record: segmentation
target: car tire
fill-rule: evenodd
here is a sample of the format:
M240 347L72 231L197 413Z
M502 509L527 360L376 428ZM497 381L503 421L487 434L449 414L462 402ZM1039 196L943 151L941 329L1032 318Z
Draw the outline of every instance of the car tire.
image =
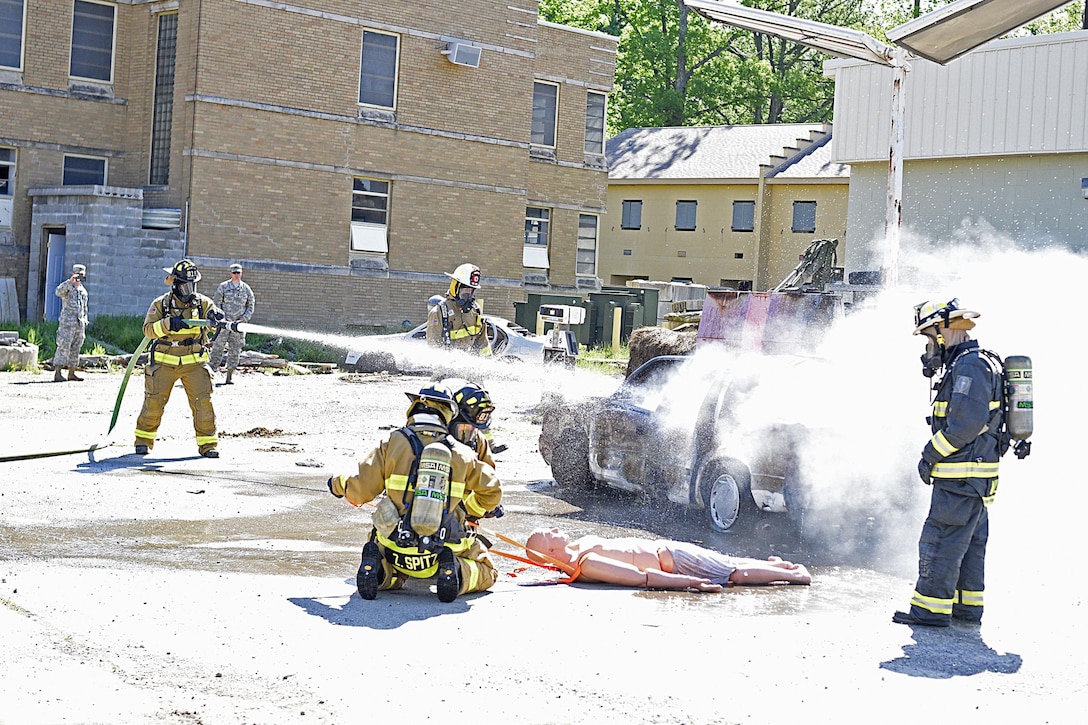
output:
M714 531L725 533L736 531L740 522L753 517L756 512L756 508L751 492L749 477L740 468L721 464L711 464L703 475L705 483L702 488L708 521Z
M595 487L589 465L588 457L589 453L588 437L583 428L571 427L562 431L551 450L550 463L553 478L560 487L575 489L591 489Z

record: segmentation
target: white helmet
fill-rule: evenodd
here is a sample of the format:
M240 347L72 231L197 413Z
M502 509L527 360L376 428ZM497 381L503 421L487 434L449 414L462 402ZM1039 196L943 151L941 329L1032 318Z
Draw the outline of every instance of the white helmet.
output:
M469 263L465 263L458 266L453 273L445 273L449 277L462 285L476 289L480 288L481 273L480 269L475 265Z
M954 298L946 303L931 301L926 301L915 306L915 329L913 334L917 335L930 326L939 325L943 327L952 329L971 330L975 325L971 318L978 318L981 313L961 308L958 298Z

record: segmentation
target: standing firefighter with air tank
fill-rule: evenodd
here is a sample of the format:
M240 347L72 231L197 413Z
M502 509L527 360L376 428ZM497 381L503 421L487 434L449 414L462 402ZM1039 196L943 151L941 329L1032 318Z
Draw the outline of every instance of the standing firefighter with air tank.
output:
M457 513L461 504L469 517L481 518L498 507L503 493L494 468L478 459L475 452L449 435L449 426L459 412L452 391L439 383L408 394L407 425L393 432L358 464L358 475L339 475L327 479L330 492L356 506L378 499L370 540L364 546L356 583L362 599L374 600L379 590L399 589L410 579L435 579L438 597L441 602L452 602L458 595L492 588L498 575L484 544L470 531L465 530Z
M893 614L896 623L946 627L954 619L979 624L983 613L985 558L989 531L987 510L998 490L998 461L1016 439L1015 454L1022 458L1031 451L1027 438L1031 435L1030 359L1018 355L1003 361L994 353L984 349L967 335L979 313L962 308L957 298L945 303L927 301L915 307L915 334L926 337L926 352L922 355L923 373L929 379L944 371L937 379L930 422L932 436L924 446L917 470L924 484L933 486L930 509L919 540L919 575L909 611Z
M153 448L164 409L175 383L181 381L189 399L199 454L209 458L218 458L215 414L211 399L213 387L208 355L209 325L222 321L224 316L211 299L196 292L196 284L202 277L192 260L182 259L171 268L163 268L170 291L153 301L148 309L143 325L144 336L152 340L148 363L145 369L145 398L135 429L135 453L143 455Z

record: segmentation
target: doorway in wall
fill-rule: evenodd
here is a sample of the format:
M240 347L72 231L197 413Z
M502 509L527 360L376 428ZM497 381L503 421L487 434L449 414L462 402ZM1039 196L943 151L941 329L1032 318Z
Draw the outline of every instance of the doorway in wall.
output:
M54 293L55 289L63 280L67 278L65 260L66 244L66 231L64 227L43 227L42 234L45 243L44 247L46 256L45 264L40 266L42 273L40 298L44 299L44 320L58 320L61 309L62 301Z

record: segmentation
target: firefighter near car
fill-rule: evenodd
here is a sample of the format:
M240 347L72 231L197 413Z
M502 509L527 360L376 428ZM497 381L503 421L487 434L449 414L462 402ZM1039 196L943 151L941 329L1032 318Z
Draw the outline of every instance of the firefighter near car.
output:
M1011 446L1020 458L1029 454L1032 416L1030 359L1015 355L1003 361L968 335L980 313L963 308L957 298L946 302L927 301L915 306L914 334L924 336L927 348L921 358L923 376L936 379L930 422L931 436L924 447L918 465L919 478L932 488L930 508L919 539L919 575L908 612L895 611L892 621L905 624L947 627L953 619L980 623L984 612L985 561L989 530L987 510L997 494L999 459Z
M458 266L453 273L444 273L451 279L448 294L429 309L426 338L430 345L490 357L492 351L481 309L474 295L481 285L481 270L475 265L466 263Z
M451 602L462 594L490 589L498 578L496 569L483 542L465 528L460 511L469 517L484 517L499 506L502 496L501 485L493 467L477 459L476 453L449 435L449 426L459 412L451 390L440 384L431 384L409 395L406 426L392 432L359 463L357 474L331 476L327 482L330 493L358 507L379 498L372 522L372 530L363 550L357 578L358 591L364 600L375 600L378 590L399 589L412 579L434 579L440 602Z
M219 330L223 315L210 298L196 292L196 285L202 276L192 260L182 259L171 268L163 268L170 291L153 301L146 314L143 325L144 335L152 341L145 373L145 393L143 405L136 424L135 437L135 453L145 455L154 447L164 409L176 382L181 381L189 400L199 454L209 458L218 458L216 420L211 398L213 388L207 348L211 335L210 330Z

